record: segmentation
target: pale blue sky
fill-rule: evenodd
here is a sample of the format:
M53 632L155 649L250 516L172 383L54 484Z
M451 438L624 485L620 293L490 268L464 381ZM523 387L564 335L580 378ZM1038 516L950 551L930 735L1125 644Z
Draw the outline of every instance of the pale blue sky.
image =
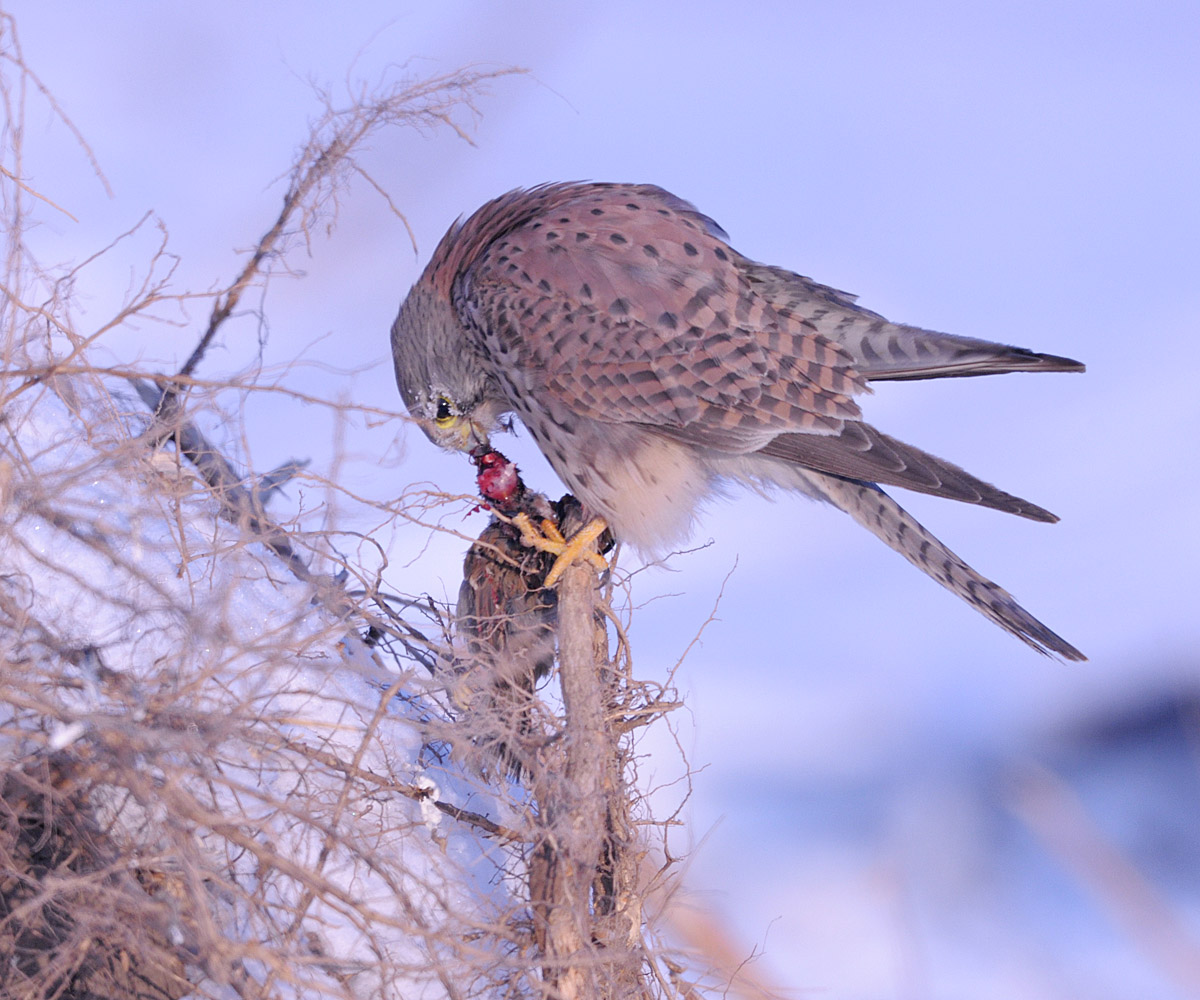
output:
M839 984L847 996L891 996L888 976L840 981L820 959L800 957L805 901L754 891L792 876L740 854L748 830L772 842L778 863L805 872L812 856L772 810L736 797L744 773L786 795L791 780L882 782L903 759L919 774L934 760L1010 751L1067 719L1194 677L1200 627L1196 588L1200 338L1200 10L1193 3L353 3L109 4L12 2L27 58L89 140L116 193L108 201L60 134L33 123L30 178L81 221L56 220L40 235L48 260L87 256L153 208L182 258L177 285L198 290L228 278L279 208L281 174L317 108L306 81L374 80L390 62L427 75L472 63L529 68L529 76L498 80L480 103L474 148L448 135L397 134L380 139L367 165L413 222L420 254L370 190L351 190L334 236L315 238L303 281L277 281L268 293L268 364L303 356L338 366L374 366L344 385L360 401L398 409L385 338L397 304L449 222L505 189L555 179L643 180L664 185L717 219L740 251L859 294L865 305L898 320L1077 357L1089 374L884 385L865 405L870 421L1060 514L1052 527L924 497L899 497L937 534L1093 659L1070 667L1039 658L926 579L843 516L799 499L742 497L711 509L695 535L711 547L637 580L637 600L668 593L636 618L637 671L661 677L707 614L731 568L718 617L678 675L690 707L683 734L693 764L713 766L696 780L696 839L724 814L694 866L696 882L714 891L749 942L768 938L769 961L789 985ZM295 453L325 456L330 429L314 412L256 402L246 410L256 462L265 468ZM354 466L355 487L386 497L423 478L466 493L471 472L410 434L403 463ZM201 313L187 329L154 328L108 345L115 355L177 362L191 350ZM442 542L402 578L407 587L453 592L460 543ZM125 288L130 258L98 267L79 289L98 315L114 288ZM250 320L205 362L212 375L244 366L256 349ZM511 446L533 484L553 493L558 487L525 438ZM343 377L314 368L294 381L331 395ZM396 428L349 443L357 453L390 447ZM950 959L932 965L930 997L953 982ZM397 562L425 539L396 538Z

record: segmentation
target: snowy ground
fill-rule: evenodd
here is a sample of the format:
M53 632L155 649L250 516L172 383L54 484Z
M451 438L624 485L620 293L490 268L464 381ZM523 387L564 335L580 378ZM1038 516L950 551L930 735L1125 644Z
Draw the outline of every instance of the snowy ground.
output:
M1197 341L1196 49L1193 4L890 5L886 4L695 5L685 18L670 4L359 5L331 19L323 4L279 11L236 4L130 10L15 2L29 56L89 137L118 194L109 200L61 132L38 133L39 175L81 222L50 212L37 238L48 260L83 260L153 207L167 222L182 263L176 288L203 288L228 275L279 207L278 177L315 108L305 80L374 79L397 61L431 73L470 63L530 66L534 75L497 84L470 146L428 133L381 143L373 165L409 214L420 252L370 191L346 196L340 229L307 248L304 281L277 282L223 342L208 374L244 369L248 357L303 390L396 409L385 335L400 297L451 220L505 189L546 180L586 178L660 182L715 216L744 253L859 292L865 305L906 321L1079 357L1088 375L892 387L868 401L879 426L1054 509L1061 525L1027 525L917 497L904 500L923 521L1089 655L1090 663L1069 668L1028 654L830 510L745 496L708 512L696 539L713 545L635 580L635 663L644 676L665 677L724 589L719 613L678 674L688 700L680 740L697 772L679 847L694 847L688 875L698 902L723 916L769 979L843 1000L1021 997L1168 1000L1199 995L1197 694L1196 533ZM471 470L387 422L345 430L297 401L261 393L236 406L246 455L265 468L299 452L362 497L393 499L414 483L465 493ZM388 557L387 581L446 598L455 593L464 540L409 523L340 519L333 499L329 522L367 534ZM96 345L104 360L174 369L194 344L201 308L176 327L146 323L108 332ZM131 278L145 232L77 279L94 331ZM246 636L284 585L267 558L232 544L258 581L235 618ZM676 778L679 751L666 735L643 741L645 782ZM65 630L99 604L84 580L56 601ZM183 537L171 511L125 519L157 539ZM511 449L537 487L555 488L526 438ZM214 571L194 573L201 605L229 612ZM286 499L308 515L327 499L314 479ZM141 480L123 471L96 497L111 505ZM458 508L442 524L470 537L479 525ZM333 663L342 632L307 643ZM162 609L163 595L130 572L131 585ZM64 435L86 468L86 436ZM215 548L211 525L194 551ZM139 640L151 652L163 626Z
M160 930L191 959L201 994L243 996L251 984L273 985L277 995L442 996L469 976L484 977L501 956L484 940L464 948L469 931L500 926L518 904L505 888L504 867L514 862L503 843L439 812L435 800L503 816L481 784L432 752L426 722L443 715L422 664L364 646L355 622L340 620L328 602L336 588L297 580L277 556L220 516L220 506L173 454L149 451L137 436L150 422L134 395L88 377L59 377L11 397L4 414L4 513L0 527L5 653L21 672L7 672L8 707L0 721L2 756L28 766L43 758L95 768L90 798L110 839L136 867L179 889Z

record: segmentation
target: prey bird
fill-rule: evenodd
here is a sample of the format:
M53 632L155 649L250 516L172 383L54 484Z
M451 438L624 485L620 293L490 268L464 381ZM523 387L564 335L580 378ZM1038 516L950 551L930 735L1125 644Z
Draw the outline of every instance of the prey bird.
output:
M832 503L1003 629L1040 651L1079 661L1084 655L1023 609L1010 594L969 567L897 504L879 485L898 486L1053 523L1055 515L866 424L856 398L870 391L869 382L1008 373L1084 371L1084 365L1071 359L890 322L857 304L854 297L779 267L756 263L732 249L722 228L687 202L651 184L554 183L503 194L450 228L404 301L391 331L397 386L411 415L433 442L448 449L480 449L508 413L521 419L560 478L598 521L643 553L661 553L687 538L700 504L730 481L789 489Z
M462 649L455 665L454 701L463 712L474 745L486 748L515 776L528 769L527 757L538 746L534 691L537 681L551 672L556 652L557 593L542 584L552 561L548 553L523 545L521 529L513 522L523 515L530 521L556 522L556 512L546 498L527 489L515 464L495 450L480 449L470 453L477 470L478 492L495 514L465 556L455 618Z

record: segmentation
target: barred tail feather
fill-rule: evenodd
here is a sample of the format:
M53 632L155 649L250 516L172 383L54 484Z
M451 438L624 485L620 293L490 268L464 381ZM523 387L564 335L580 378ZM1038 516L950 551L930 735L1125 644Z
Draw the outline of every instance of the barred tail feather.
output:
M844 511L919 568L995 623L1044 655L1057 655L1067 660L1080 661L1087 659L1083 654L1022 608L1008 592L978 573L945 546L878 486L797 468L807 491L827 500Z

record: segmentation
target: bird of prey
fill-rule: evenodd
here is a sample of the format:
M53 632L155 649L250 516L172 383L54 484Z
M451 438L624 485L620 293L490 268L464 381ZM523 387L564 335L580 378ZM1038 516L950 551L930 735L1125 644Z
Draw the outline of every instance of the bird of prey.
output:
M1084 371L1084 365L1070 359L894 323L858 305L854 297L782 268L754 262L731 248L726 232L691 204L654 185L554 183L503 194L450 228L404 301L391 331L397 383L410 414L435 444L460 451L482 447L507 413L519 417L565 484L618 538L645 553L662 553L688 536L699 504L731 482L787 488L834 504L991 620L1039 651L1079 661L1084 656L942 544L882 490L880 484L907 488L1053 523L1056 516L865 423L858 402L871 382L1036 371Z

